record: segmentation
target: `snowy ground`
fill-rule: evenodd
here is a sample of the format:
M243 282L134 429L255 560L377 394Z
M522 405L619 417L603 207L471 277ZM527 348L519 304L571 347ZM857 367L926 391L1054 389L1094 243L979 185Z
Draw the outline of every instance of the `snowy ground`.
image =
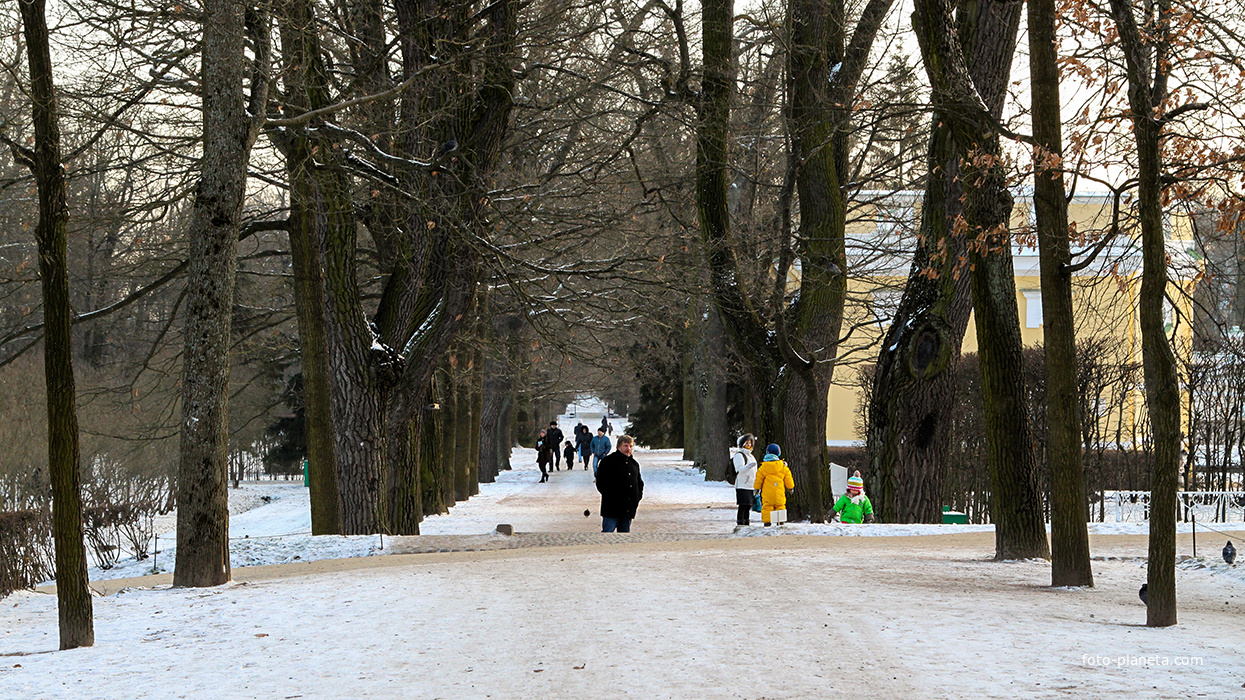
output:
M454 506L448 514L427 517L420 527L423 535L485 535L503 522L522 532L596 532L600 530L599 500L589 469L554 471L549 482L540 484L534 449L515 448L512 455L513 470L502 473L494 484L482 484L480 494ZM231 564L237 567L388 554L376 536L311 536L308 491L300 482L250 482L230 491ZM733 487L720 482L706 482L702 474L680 459L681 450L640 450L636 452L645 482L645 497L633 527L636 531L723 534L733 533L735 512ZM767 537L797 535L860 536L901 536L993 532L993 525L847 525L835 524L790 524L781 529L754 527L735 533L734 537ZM141 561L124 557L110 570L90 569L91 579L97 581L172 571L175 552L174 515L166 516L158 556ZM1148 523L1090 523L1091 535L1146 535ZM1209 542L1222 538L1199 525L1199 533ZM1225 532L1242 529L1240 523L1214 525ZM1178 532L1191 533L1191 524L1180 523ZM580 414L599 421L600 415L581 410ZM562 426L568 433L573 423Z
M1109 523L1091 527L1096 585L1094 589L1050 589L1048 562L992 562L993 535L989 526L797 525L729 534L734 524L733 492L726 484L707 484L672 451L640 451L646 496L634 526L636 532L716 533L717 539L622 544L333 559L375 553L377 538L312 538L307 534L306 493L299 484L263 484L273 502L240 512L231 518L233 563L298 563L234 570L239 583L207 590L137 589L95 599L96 647L57 653L55 598L44 593L18 592L0 604L0 698L340 698L579 698L1076 697L1245 697L1245 637L1240 632L1245 606L1245 565L1230 567L1217 560L1223 537L1198 534L1200 559L1183 560L1178 570L1180 625L1149 630L1136 590L1145 579L1145 525ZM590 471L556 472L541 485L530 451L516 450L513 470L446 515L426 519L425 535L481 537L502 522L522 532L589 533L600 529ZM1179 552L1189 554L1189 538L1181 536Z

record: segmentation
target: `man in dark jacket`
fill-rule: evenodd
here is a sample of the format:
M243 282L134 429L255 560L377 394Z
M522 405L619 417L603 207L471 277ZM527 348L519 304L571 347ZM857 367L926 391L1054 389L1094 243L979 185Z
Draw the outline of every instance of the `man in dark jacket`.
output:
M601 495L601 505L600 510L603 522L602 532L630 532L630 526L643 495L643 485L638 462L632 457L633 439L630 435L621 435L617 441L617 450L601 460L596 473L596 486Z
M546 440L554 446L554 458L553 462L554 468L560 470L561 451L560 447L564 439L564 435L558 427L556 420L551 420L548 428L546 431ZM568 470L574 465L568 464Z

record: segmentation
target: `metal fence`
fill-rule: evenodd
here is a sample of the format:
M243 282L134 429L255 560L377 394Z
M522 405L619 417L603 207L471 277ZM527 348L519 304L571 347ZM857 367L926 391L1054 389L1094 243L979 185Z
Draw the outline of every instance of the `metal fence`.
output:
M1177 517L1180 522L1187 522L1194 519L1200 522L1245 522L1245 491L1179 491L1177 495ZM1106 491L1105 496L1108 503L1113 504L1116 522L1144 522L1149 520L1150 504L1150 491Z

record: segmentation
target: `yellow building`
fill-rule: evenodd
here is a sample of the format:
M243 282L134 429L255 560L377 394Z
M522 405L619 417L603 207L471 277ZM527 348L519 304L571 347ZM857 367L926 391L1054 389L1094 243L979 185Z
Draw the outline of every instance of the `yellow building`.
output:
M848 246L850 272L849 295L843 326L846 334L828 399L827 441L830 446L862 445L859 368L873 364L908 276L923 192L863 193L855 221L849 225ZM1140 284L1140 255L1131 220L1120 235L1100 251L1093 263L1073 276L1073 296L1078 338L1110 339L1119 356L1141 363L1141 351L1137 307ZM1039 256L1032 233L1034 218L1031 193L1016 194L1012 220L1015 285L1022 336L1026 346L1041 345L1043 334ZM1191 339L1189 292L1196 277L1199 256L1194 245L1191 217L1173 214L1167 218L1168 253L1172 261L1170 298L1176 303L1167 305L1168 324L1178 338ZM1110 194L1078 194L1069 204L1069 218L1085 241L1073 246L1073 262L1083 259L1112 224L1113 200ZM970 318L962 347L964 354L977 351L976 323ZM1136 420L1143 398L1139 395L1133 398L1128 420ZM1122 218L1128 218L1128 205L1121 203Z

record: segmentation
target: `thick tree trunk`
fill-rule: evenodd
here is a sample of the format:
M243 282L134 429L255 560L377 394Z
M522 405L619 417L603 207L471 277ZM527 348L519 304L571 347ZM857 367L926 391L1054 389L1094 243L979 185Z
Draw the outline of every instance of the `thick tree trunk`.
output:
M987 450L991 474L991 511L996 530L996 559L1050 557L1038 488L1024 383L1022 379L1023 350L1015 292L1009 226L1013 200L1006 186L999 139L989 108L973 83L953 21L949 0L917 0L913 20L936 103L948 105L947 115L960 151L979 155L963 162L965 194L964 216L968 229L974 315L978 337ZM1019 23L1020 4L1001 4L1007 40L1014 49Z
M327 219L324 213L326 203L313 157L314 141L300 134L293 139L286 150L290 189L289 239L293 269L294 300L298 326L303 380L312 528L312 534L336 534L341 532L329 375L325 321L325 289L323 265L323 248ZM290 117L312 108L327 107L327 80L321 58L312 5L305 0L287 0L281 8L281 35L285 65L285 91Z
M227 498L229 353L237 248L249 156L265 100L266 70L258 70L252 81L252 115L248 116L243 94L244 38L247 28L245 3L235 0L207 0L204 6L204 32L202 54L203 152L200 175L189 222L189 258L182 383L182 416L177 515L177 542L174 584L180 586L208 586L222 584L230 580ZM261 27L262 42L255 47L257 67L262 68L268 53L266 27ZM256 35L257 24L267 19L252 19L252 37Z
M61 161L60 133L44 0L20 0L20 6L30 74L30 91L35 139L33 152L18 153L35 175L39 204L39 217L35 232L38 249L44 316L44 357L47 412L48 465L51 483L60 650L94 645L93 613L82 528L82 506L79 465L80 457L73 362L72 323L67 264L68 209L65 170Z
M1111 0L1111 7L1126 62L1129 105L1138 158L1138 209L1142 238L1142 273L1139 314L1148 414L1153 434L1154 456L1151 478L1147 626L1157 627L1177 624L1175 566L1176 518L1181 432L1179 384L1175 358L1164 327L1163 308L1168 283L1166 243L1163 229L1161 140L1163 135L1162 106L1167 97L1167 74L1170 69L1163 48L1169 45L1167 15L1171 10L1170 1L1158 0L1153 8L1158 20L1141 33L1128 0Z
M1041 269L1048 437L1047 452L1050 463L1052 586L1093 586L1093 582L1086 517L1086 499L1081 436L1081 414L1078 385L1070 265L1071 260L1067 204L1062 173L1061 108L1055 25L1055 0L1028 0L1028 18L1033 125L1035 141L1035 204Z
M710 303L704 313L702 334L696 349L696 395L698 424L696 453L707 480L720 481L725 479L726 465L730 458L727 416L726 385L726 333L716 308Z
M386 505L388 509L385 532L396 535L420 535L419 524L422 520L424 512L422 485L423 469L425 456L421 439L423 429L421 422L426 416L421 413L413 419L390 429L387 441L387 455L389 467Z
M959 167L960 154L945 114L935 113L931 128L926 189L921 211L920 236L901 301L880 351L872 386L867 450L881 518L889 522L941 522L943 474L956 388L951 370L956 366L972 308L970 274L962 262L967 256L967 240L955 223L962 213L963 190ZM957 17L959 46L971 57L968 73L986 105L995 117L1001 116L1015 46L1007 30L1011 15L1001 3L961 3Z

